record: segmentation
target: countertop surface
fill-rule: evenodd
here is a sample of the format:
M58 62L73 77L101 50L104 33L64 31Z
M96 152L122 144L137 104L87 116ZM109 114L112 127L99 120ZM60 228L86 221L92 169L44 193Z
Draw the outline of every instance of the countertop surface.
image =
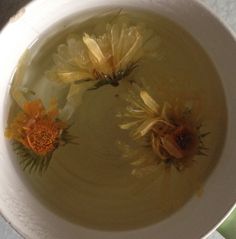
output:
M217 15L221 17L222 20L236 32L236 0L200 0L203 2L211 8ZM8 20L8 18L12 15L19 9L27 3L31 1L29 0L0 0L0 28L4 26L4 25ZM0 239L22 239L22 237L18 235L6 221L0 216ZM207 239L220 239L223 237L216 232L215 232ZM47 0L50 1L54 1L52 0ZM226 238L229 239L231 238Z

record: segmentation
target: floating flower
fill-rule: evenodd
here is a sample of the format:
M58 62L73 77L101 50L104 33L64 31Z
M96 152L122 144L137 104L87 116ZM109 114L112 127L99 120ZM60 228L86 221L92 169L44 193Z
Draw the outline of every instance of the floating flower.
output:
M59 113L56 102L52 103L47 111L40 100L33 100L35 101L30 101L24 104L23 110L19 112L13 120L8 127L5 132L5 136L11 140L12 140L16 151L19 156L24 169L28 168L30 172L37 170L41 172L45 171L49 165L51 159L54 151L59 147L73 141L74 138L68 134L68 124L62 120L58 119Z
M146 143L149 149L151 149L151 157L145 157L145 154L141 156L137 154L138 160L132 163L142 169L146 167L150 168L164 162L167 167L174 166L179 172L191 166L194 161L194 155L206 155L205 151L207 150L203 142L203 138L209 133L201 133L201 124L198 116L194 112L194 106L188 106L182 103L178 100L172 105L166 102L162 107L145 91L141 89L140 93L140 97L137 97L133 94L128 100L130 105L127 107L127 111L123 116L134 119L130 122L120 125L121 129L130 129L134 138L137 139L144 137L146 139ZM137 169L133 171L137 173Z
M124 16L122 14L111 23L104 25L104 33L100 35L89 34L85 33L82 37L74 37L68 39L66 44L63 44L58 47L58 52L54 56L54 61L55 65L52 70L47 73L48 77L54 80L66 83L78 83L86 81L95 81L95 85L91 89L96 89L104 85L109 84L113 86L118 86L120 81L124 78L130 75L133 70L139 65L140 59L147 56L154 55L159 44L160 40L153 32L140 25L131 24L128 20L124 20Z

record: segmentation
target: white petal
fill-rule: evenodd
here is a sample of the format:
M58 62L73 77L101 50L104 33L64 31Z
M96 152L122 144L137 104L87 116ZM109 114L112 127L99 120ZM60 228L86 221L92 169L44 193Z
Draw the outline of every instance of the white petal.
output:
M65 83L74 83L72 82L88 79L90 79L94 77L89 73L81 71L81 72L79 71L77 72L57 72L57 75L59 79Z
M145 91L141 91L140 94L140 96L145 104L150 108L152 112L158 114L159 112L160 107L158 103Z
M88 84L83 84L79 85L71 84L70 87L69 91L66 98L66 102L63 109L61 110L60 115L60 119L62 119L66 121L70 120L73 115L78 107L82 102L84 94L89 87Z
M156 123L159 120L156 118L152 118L145 120L136 130L134 134L135 137L142 137L146 135Z
M165 102L163 106L162 113L161 114L161 118L166 119L164 120L168 120L170 115L171 109L172 111L172 106L167 102Z
M65 64L65 59L61 56L58 54L54 54L53 56L53 60L56 66L57 65L61 65Z
M27 49L21 57L19 63L18 62L17 68L12 85L11 92L11 94L13 98L19 106L23 109L25 104L27 101L25 96L23 92L20 90L24 83L26 71L29 64L30 64L31 58L30 50Z
M136 38L135 42L131 45L127 53L123 56L118 65L121 65L119 66L123 67L127 66L133 62L137 61L139 59L136 59L136 54L137 56L142 45L142 38L138 31L137 33L136 31ZM129 38L125 40L127 41L131 40ZM122 44L125 45L125 42Z
M120 35L119 26L118 28L117 24L113 24L110 31L111 33L111 42L112 54L113 56L117 56L117 46L119 42ZM114 59L115 61L118 59ZM115 64L117 63L116 61Z
M116 47L115 52L114 58L116 63L117 63L116 67L120 67L120 61L122 57L122 51L123 43L126 38L125 29L126 31L126 24L122 24L121 26L119 40L117 43Z
M98 44L97 41L96 41L87 34L85 34L83 38L83 42L84 42L88 49L95 58L96 59L98 63L103 63L107 60L106 59L101 50L101 49Z
M58 46L58 55L64 59L65 61L70 58L69 50L67 45L63 44L62 44Z
M131 163L132 166L139 166L146 162L147 160L147 158L143 157L142 157L137 160Z
M131 113L138 114L145 114L146 112L144 110L140 109L136 109L129 106L125 108L127 109L127 111Z
M134 126L141 121L133 121L133 122L122 124L121 123L120 128L125 130L130 128Z

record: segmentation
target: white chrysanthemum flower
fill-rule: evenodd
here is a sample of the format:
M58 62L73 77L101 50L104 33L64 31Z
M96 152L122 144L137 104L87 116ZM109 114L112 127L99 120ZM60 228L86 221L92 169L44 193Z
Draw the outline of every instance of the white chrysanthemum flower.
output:
M152 170L161 163L163 163L168 167L172 165L179 171L181 171L191 166L194 161L194 155L206 155L205 152L207 149L204 145L203 138L209 133L201 133L201 124L199 120L199 112L193 112L197 109L192 104L191 108L179 100L176 100L173 104L165 103L162 107L145 91L142 89L137 97L134 92L131 92L131 97L127 99L129 105L126 112L118 116L129 118L129 121L120 125L120 129L131 130L131 136L135 139L145 139L145 145L147 148L140 150L136 150L135 161L131 164L136 167L133 171L133 173L144 172Z
M62 44L58 48L57 54L54 55L54 60L55 66L47 74L50 79L66 83L77 83L85 81L97 81L94 86L95 89L107 84L115 86L119 85L119 81L128 76L138 65L140 60L148 56L155 54L160 43L160 39L151 30L147 30L144 26L131 24L127 19L117 17L113 22L104 25L104 32L99 35L88 34L86 33L81 37L73 37L68 39L66 44Z

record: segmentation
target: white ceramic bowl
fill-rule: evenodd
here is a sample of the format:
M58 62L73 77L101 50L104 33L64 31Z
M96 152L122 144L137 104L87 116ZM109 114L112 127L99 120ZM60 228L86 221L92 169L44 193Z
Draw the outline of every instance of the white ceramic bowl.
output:
M68 0L58 0L54 1L42 0L37 0L29 5L10 21L0 34L0 92L0 116L0 143L1 147L0 154L1 169L0 178L0 209L5 218L26 238L35 239L109 239L182 239L197 239L205 236L219 224L232 208L236 200L236 162L235 158L236 152L235 142L236 138L236 129L234 125L236 121L236 79L236 42L232 34L217 17L216 17L199 2L194 0ZM38 36L61 19L75 13L80 14L95 7L105 9L128 6L151 10L172 19L193 35L201 44L213 61L220 75L225 92L228 109L228 129L225 146L219 162L215 169L206 182L204 196L199 200L194 198L175 214L160 223L142 229L122 232L106 232L91 230L69 223L51 212L41 204L30 192L20 177L11 161L4 134L4 129L6 124L9 84L16 65L23 51L37 40Z

